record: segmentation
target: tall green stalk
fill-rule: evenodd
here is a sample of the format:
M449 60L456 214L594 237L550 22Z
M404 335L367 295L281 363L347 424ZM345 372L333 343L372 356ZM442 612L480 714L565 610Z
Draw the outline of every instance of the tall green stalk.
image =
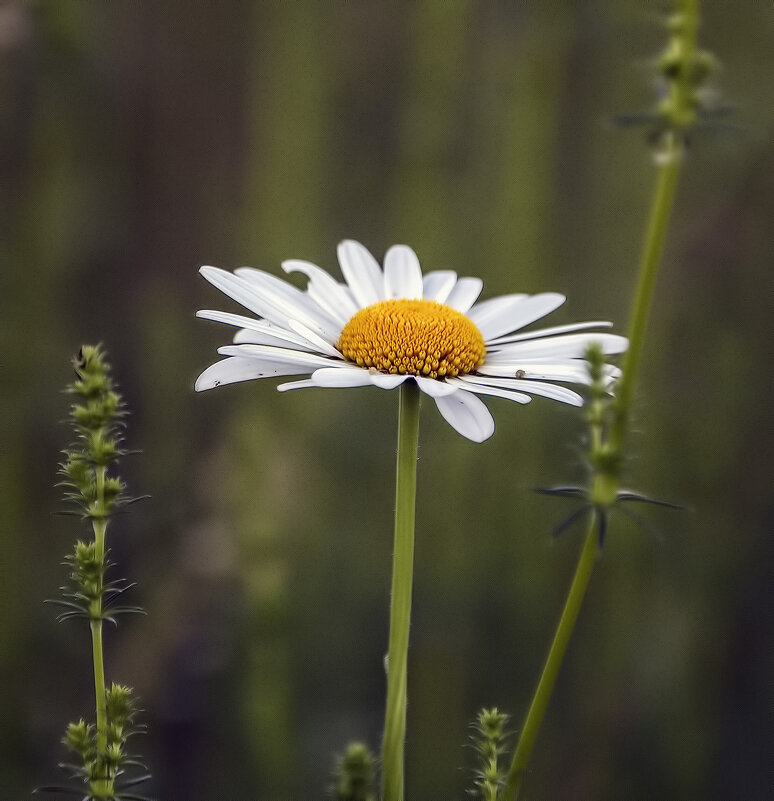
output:
M615 413L609 436L609 446L616 451L623 446L628 425L629 416L642 354L648 318L654 292L656 278L661 260L683 160L683 144L676 134L670 133L664 149L646 234L629 333L629 345L624 358L622 375L616 386L614 409Z
M613 421L607 443L598 446L618 453L625 437L636 374L639 367L648 315L669 221L674 202L681 161L682 146L672 135L667 154L661 164L647 231L629 335L629 347L617 393ZM513 801L517 799L526 768L579 612L591 575L597 550L597 533L598 517L595 511L585 539L573 581L539 682L530 705L500 801ZM616 470L596 474L590 494L597 508L607 509L615 500L619 489L619 477Z
M407 661L412 596L416 486L420 392L415 382L410 380L403 383L400 390L396 479L396 496L393 564L389 643L387 662L387 694L382 749L382 801L404 801L404 747L406 723L407 676Z
M100 567L100 586L92 603L90 626L92 638L92 648L95 696L97 763L98 777L91 789L96 793L103 792L106 798L112 796L113 788L108 769L107 756L107 718L106 691L102 635L103 622L105 547L107 520L98 516L92 520L93 525L95 549L95 561ZM95 469L95 489L96 493L95 510L97 515L105 514L105 484L106 468L102 466Z
M684 0L681 14L674 19L670 44L662 59L663 70L669 81L669 101L663 113L666 124L657 154L658 176L645 234L629 331L629 345L623 364L622 375L616 386L612 419L607 438L598 424L592 424L592 459L595 469L590 495L594 510L563 611L539 681L528 710L499 801L516 801L536 739L591 577L599 542L598 530L602 517L617 499L620 487L620 466L641 359L649 314L677 189L684 153L686 135L696 117L696 89L703 76L697 68L696 47L696 32L698 24L698 0Z
M86 801L112 801L117 798L143 799L133 791L125 793L126 788L135 787L148 779L150 775L130 776L145 766L126 751L126 740L140 730L133 725L137 711L131 688L116 683L106 686L103 647L103 624L106 619L115 623L117 615L142 612L139 607L123 605L118 601L130 587L123 579L107 580L106 533L110 517L121 507L131 502L120 477L109 475L109 467L126 453L122 447L123 405L119 394L114 390L109 368L100 347L84 345L73 361L76 378L67 388L77 399L71 406L70 419L77 435L75 442L64 451L65 460L60 466L66 500L76 506L78 516L91 522L94 540L78 541L66 561L70 568L69 582L61 588L63 598L51 601L64 609L57 620L87 619L91 631L96 725L82 719L68 723L62 743L79 758L80 764L66 763L62 765L81 786L77 791ZM66 787L55 785L40 787L39 791L73 793L73 784Z
M517 798L524 774L543 718L547 707L573 630L590 580L597 552L597 515L593 514L584 542L571 586L539 681L522 728L517 747L506 779L506 783L499 797L500 801Z

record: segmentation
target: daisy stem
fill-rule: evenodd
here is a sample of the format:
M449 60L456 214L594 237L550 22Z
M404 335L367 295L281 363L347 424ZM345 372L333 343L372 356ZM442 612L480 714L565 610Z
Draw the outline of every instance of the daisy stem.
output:
M540 678L522 728L516 750L501 793L498 797L499 801L516 801L530 756L552 692L590 580L598 549L597 526L597 513L593 512L569 592Z
M415 381L409 380L403 383L400 390L396 482L396 503L389 643L387 659L387 695L382 750L382 801L404 801L404 748L406 721L407 660L412 596L415 512L420 391Z

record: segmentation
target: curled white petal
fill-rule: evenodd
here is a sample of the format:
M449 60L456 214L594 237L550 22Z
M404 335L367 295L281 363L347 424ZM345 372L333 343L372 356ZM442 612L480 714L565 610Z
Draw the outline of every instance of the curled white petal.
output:
M308 276L309 282L307 289L310 296L341 324L345 323L357 312L358 308L352 297L348 288L340 284L327 272L313 263L301 260L285 260L281 266L286 273L300 272Z
M473 394L461 390L451 395L439 397L434 400L442 416L458 433L475 442L482 442L490 437L494 431L494 421L485 404Z
M371 383L375 386L382 389L391 390L408 380L411 376L403 374L396 374L374 373L369 373Z
M445 381L420 376L416 376L415 380L421 391L434 398L442 397L453 394L457 391L457 387Z

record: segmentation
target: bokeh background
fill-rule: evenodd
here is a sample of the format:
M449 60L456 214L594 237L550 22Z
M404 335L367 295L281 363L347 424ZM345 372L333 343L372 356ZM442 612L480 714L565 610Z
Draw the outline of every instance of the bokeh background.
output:
M151 792L168 801L323 799L334 754L355 738L378 748L384 694L397 394L371 390L276 393L270 382L238 385L196 396L191 385L232 332L193 316L196 308L238 309L196 274L200 264L257 266L279 274L281 259L306 258L334 271L337 241L357 237L379 256L395 241L413 245L426 269L448 268L485 278L485 293L561 291L570 299L547 324L609 318L625 329L654 171L644 131L618 129L611 119L654 103L647 59L664 45L664 4L612 0L516 2L458 0L289 2L9 1L0 4L1 269L0 278L0 797L14 800L56 778L65 723L94 709L86 627L57 624L48 605L66 574L60 560L83 531L73 519L51 516L61 506L55 467L70 435L64 424L69 360L82 342L105 342L131 412L128 445L141 450L121 468L134 493L153 496L110 525L112 553L149 613L107 632L107 677L135 685L150 733L138 744L155 774ZM736 113L696 135L681 185L647 342L627 484L686 506L685 512L647 512L654 534L615 519L540 736L525 791L527 799L754 799L771 797L774 691L771 373L772 210L774 206L774 6L761 2L705 2L702 41L725 65L716 82ZM583 421L578 412L543 399L521 408L495 398L496 435L482 446L463 441L426 403L421 426L415 603L410 667L407 785L414 801L462 799L469 780L468 724L482 705L499 705L521 720L552 634L580 545L577 530L552 541L551 530L573 507L528 489L583 479Z

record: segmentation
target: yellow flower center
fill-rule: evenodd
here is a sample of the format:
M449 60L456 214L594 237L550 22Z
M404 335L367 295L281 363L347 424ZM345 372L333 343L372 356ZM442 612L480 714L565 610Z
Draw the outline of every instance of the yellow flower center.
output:
M469 318L448 306L429 300L415 300L401 299L383 301L359 310L345 325L336 346L345 358L360 366L394 374L420 375L432 378L440 378L468 373L483 363L486 350L484 340L479 330Z

